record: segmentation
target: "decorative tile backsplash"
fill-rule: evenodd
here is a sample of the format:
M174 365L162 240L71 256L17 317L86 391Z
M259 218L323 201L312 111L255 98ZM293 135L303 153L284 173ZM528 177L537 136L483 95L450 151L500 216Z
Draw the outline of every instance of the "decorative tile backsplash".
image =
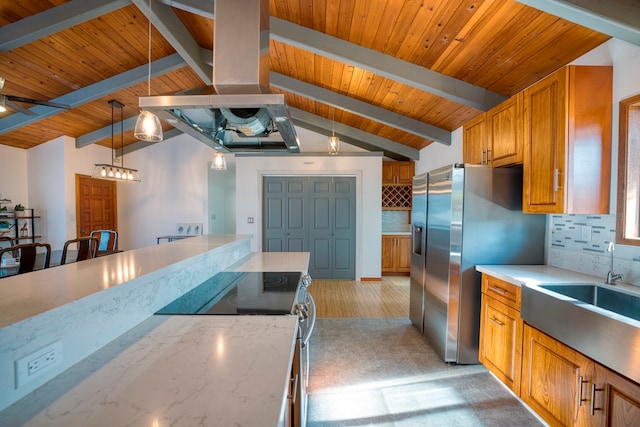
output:
M600 277L605 279L610 268L611 254L607 251L608 243L615 240L616 219L615 215L549 215L549 231L548 264L558 267ZM623 282L640 286L640 248L626 245L616 245L613 255L613 272L623 274Z
M410 211L392 211L382 210L382 232L410 232Z

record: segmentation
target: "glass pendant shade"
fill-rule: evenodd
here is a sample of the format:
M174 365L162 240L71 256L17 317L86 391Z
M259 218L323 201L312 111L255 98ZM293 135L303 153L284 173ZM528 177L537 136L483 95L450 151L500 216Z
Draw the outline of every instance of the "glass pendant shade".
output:
M148 111L142 110L138 117L135 125L134 136L138 139L150 142L158 142L163 140L163 133L160 119L154 114Z
M220 152L216 152L212 163L211 168L215 170L225 170L227 169L226 160L224 154Z
M334 155L338 154L339 150L339 145L340 141L338 137L334 135L333 135L329 137L328 144L328 150L329 154Z

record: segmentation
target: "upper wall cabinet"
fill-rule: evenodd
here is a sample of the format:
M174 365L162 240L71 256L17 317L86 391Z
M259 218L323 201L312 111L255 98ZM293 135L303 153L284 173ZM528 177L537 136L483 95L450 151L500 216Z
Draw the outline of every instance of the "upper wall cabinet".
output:
M487 164L488 153L486 123L486 113L483 113L467 123L463 126L463 163L480 165L483 164Z
M400 162L396 161L382 162L382 185L411 185L414 174L414 162L410 161Z
M399 162L395 161L382 162L382 210L411 210L411 195L414 172L414 161Z
M463 162L473 164L485 164L493 167L508 166L523 163L522 114L522 93L519 93L465 124L463 128Z
M609 214L612 102L612 66L567 66L524 90L523 98L524 125L523 200L523 211L531 213Z
M523 163L523 144L522 129L523 94L520 92L487 112L486 117L487 138L489 149L489 164L494 167L507 166Z

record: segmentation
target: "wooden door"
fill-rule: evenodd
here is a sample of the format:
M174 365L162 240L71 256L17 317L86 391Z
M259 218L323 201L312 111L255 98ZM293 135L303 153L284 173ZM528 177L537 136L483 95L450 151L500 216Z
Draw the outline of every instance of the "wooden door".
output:
M411 252L412 254L411 236L399 236L397 239L397 271L399 272L406 273L410 272L411 264Z
M522 117L522 91L487 112L486 124L488 133L488 145L491 151L489 160L492 167L496 167L505 166L523 163Z
M397 171L397 183L404 185L412 185L414 174L415 167L413 161L405 161L403 162L398 162Z
M395 236L389 236L383 235L381 240L382 244L381 249L381 269L382 273L394 272L395 262Z
M466 163L479 165L482 164L486 164L487 158L486 145L487 147L486 138L487 140L486 129L486 114L482 114L463 126L463 162Z
M562 213L564 209L565 163L567 83L567 67L525 90L523 95L524 127L523 200L523 211L531 213Z
M637 384L625 378L602 366L597 365L596 369L598 381L598 387L595 388L595 397L593 402L594 408L594 412L592 425L601 425L619 427L631 427L640 425L640 386Z
M539 331L525 324L524 328L521 397L533 410L552 426L563 426L584 425L582 420L588 414L591 386L594 380L595 364L583 355Z
M479 360L484 365L509 388L517 395L520 395L521 366L522 356L522 336L523 324L519 311L500 302L482 293L482 303L480 323L480 335Z
M88 236L91 231L96 230L113 230L117 231L117 183L112 181L90 178L92 177L76 174L76 211L77 237Z

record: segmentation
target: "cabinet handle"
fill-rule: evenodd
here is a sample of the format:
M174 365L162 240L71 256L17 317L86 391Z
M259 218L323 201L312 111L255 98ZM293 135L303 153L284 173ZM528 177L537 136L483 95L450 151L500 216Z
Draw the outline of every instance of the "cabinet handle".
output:
M497 287L492 286L488 288L490 289L489 290L499 293L503 295L509 294L508 293L508 291L504 289Z
M298 374L296 374L294 378L290 378L290 380L293 384L293 389L292 394L287 397L291 400L293 405L295 405L297 398L298 378Z
M578 381L578 385L577 404L578 406L582 406L582 402L586 402L587 400L588 399L583 399L583 385L585 382L583 376L579 376Z
M556 168L554 172L554 192L556 192L562 188L562 187L560 184L561 181L560 180L561 171L560 170Z
M499 326L502 327L504 326L504 323L498 320L494 317L493 317L491 318L490 319L490 320Z
M603 408L596 408L595 405L595 395L596 391L604 391L604 387L602 388L596 388L596 386L594 382L591 387L591 400L590 413L592 416L595 415L595 411L598 410L603 410Z
M488 165L489 163L493 161L492 152L492 150L488 149L487 150L487 160L486 164Z

